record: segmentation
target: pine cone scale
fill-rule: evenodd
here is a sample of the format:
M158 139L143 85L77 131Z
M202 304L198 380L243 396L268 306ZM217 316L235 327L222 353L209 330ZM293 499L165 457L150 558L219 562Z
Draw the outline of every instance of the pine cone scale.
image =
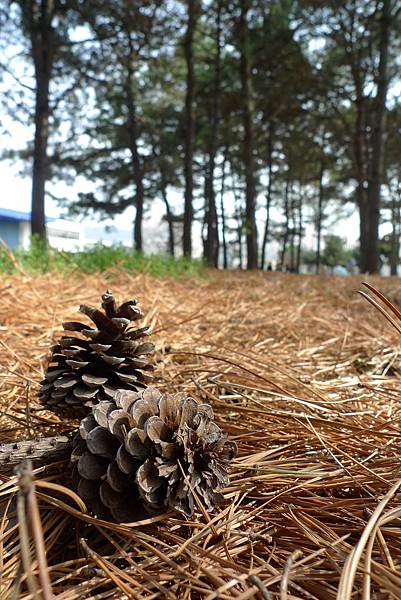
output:
M233 456L235 446L212 420L213 411L209 405L200 404L180 393L175 396L164 394L153 388L147 388L141 392L117 391L113 401L98 404L93 410L93 414L80 430L79 449L75 454L84 456L83 466L78 459L78 472L81 478L95 479L94 473L99 473L99 495L89 503L100 516L103 510L110 511L115 519L135 519L141 513L139 506L152 513L175 509L190 517L196 508L197 496L208 511L223 498L221 492L228 481L228 458ZM104 443L100 430L107 432L104 440L114 438L115 446ZM91 463L86 455L93 454L95 461ZM102 461L107 456L107 469Z

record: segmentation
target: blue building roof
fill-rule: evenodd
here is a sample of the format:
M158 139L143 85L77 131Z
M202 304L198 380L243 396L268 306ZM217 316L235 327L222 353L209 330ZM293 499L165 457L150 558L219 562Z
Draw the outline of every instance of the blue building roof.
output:
M0 221L5 222L3 221L22 222L31 222L31 213L29 212L18 211L6 208L0 207ZM46 222L49 223L58 219L51 217L46 217Z
M5 221L28 221L28 223L31 219L31 214L27 212L25 212L17 211L0 207L0 220Z

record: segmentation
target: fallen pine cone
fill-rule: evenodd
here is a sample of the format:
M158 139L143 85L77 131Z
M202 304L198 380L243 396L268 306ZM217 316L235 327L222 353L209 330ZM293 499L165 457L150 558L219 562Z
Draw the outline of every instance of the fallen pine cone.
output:
M209 511L223 500L221 492L228 483L228 464L237 452L235 443L227 441L227 435L214 423L212 406L205 404L200 404L182 392L174 395L160 393L156 388L148 388L141 392L118 390L113 400L103 401L93 407L92 414L82 420L78 433L73 442L72 460L79 494L99 517L112 518L118 521L130 521L142 517L144 512L157 513L173 509L191 517L198 501Z
M143 313L134 300L126 302L117 307L112 292L108 291L102 297L102 311L86 305L81 305L79 310L93 321L95 328L79 322L67 322L63 324L64 330L73 333L62 337L53 348L48 367L39 392L39 399L48 409L77 417L81 417L89 413L92 406L101 401L112 399L119 389L136 390L143 390L153 378L148 372L154 369L146 356L154 352L154 345L149 342L144 342L140 339L149 335L149 327L135 328L131 324L143 317Z

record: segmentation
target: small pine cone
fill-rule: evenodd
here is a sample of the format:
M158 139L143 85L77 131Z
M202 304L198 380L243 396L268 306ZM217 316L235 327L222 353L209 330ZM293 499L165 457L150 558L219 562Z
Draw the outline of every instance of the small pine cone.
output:
M141 309L136 305L136 301L128 301L117 307L112 293L108 290L102 297L102 306L104 312L86 305L81 305L79 311L90 318L96 324L94 328L79 322L68 322L63 324L63 330L74 333L62 337L52 350L52 354L39 394L40 402L51 410L64 413L68 412L78 417L88 414L92 406L99 402L113 399L118 389L123 389L137 391L145 388L152 379L148 372L153 370L153 366L149 364L147 356L155 350L152 343L140 341L144 336L149 335L149 327L133 328L132 323L144 317Z
M221 491L228 483L228 463L236 454L236 444L227 440L227 435L213 422L213 410L209 404L199 404L182 393L174 395L160 393L157 389L150 387L141 392L121 390L116 394L113 401L100 402L82 422L75 440L72 455L79 493L97 515L104 518L110 515L117 521L129 521L143 517L143 508L149 513L159 513L173 508L187 516L192 516L196 506L195 495L208 512L224 500Z

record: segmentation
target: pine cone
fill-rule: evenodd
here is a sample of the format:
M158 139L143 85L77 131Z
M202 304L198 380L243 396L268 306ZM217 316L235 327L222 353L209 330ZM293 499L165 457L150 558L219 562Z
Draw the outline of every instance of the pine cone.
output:
M137 393L125 390L119 390L112 401L103 401L93 408L92 413L83 420L73 444L72 461L75 465L75 475L78 481L78 492L98 516L123 521L130 521L143 516L143 509L153 514L174 508L188 516L192 515L196 506L195 495L208 511L223 500L221 491L228 483L228 463L236 455L236 444L227 440L227 435L213 422L213 410L209 404L199 404L181 392L175 395L163 394L151 387Z
M79 322L68 322L63 324L64 330L78 335L64 335L53 348L48 368L39 393L39 399L49 409L62 412L68 412L78 417L88 414L92 406L99 402L112 399L119 388L136 391L144 389L152 377L143 371L153 371L153 366L148 363L147 355L154 351L153 343L137 341L149 334L149 327L135 328L130 324L144 317L141 309L136 305L136 301L127 301L117 308L112 292L108 291L102 296L102 306L104 312L86 305L81 305L79 311L89 317L95 325L95 329Z

